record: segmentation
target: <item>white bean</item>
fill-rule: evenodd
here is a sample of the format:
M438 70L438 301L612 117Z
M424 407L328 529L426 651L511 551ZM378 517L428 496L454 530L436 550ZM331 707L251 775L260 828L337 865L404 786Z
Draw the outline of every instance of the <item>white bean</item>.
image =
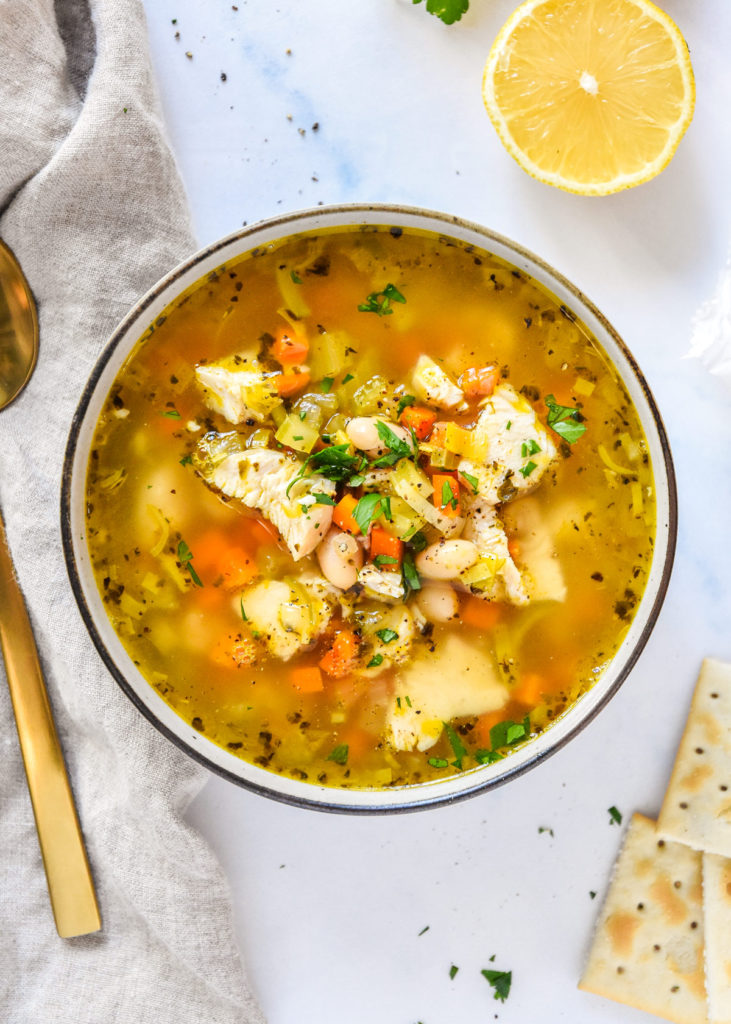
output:
M349 421L346 427L346 433L351 441L358 449L378 454L382 454L386 451L386 447L379 435L377 426L379 422L385 424L391 432L401 440L409 442L410 434L404 427L379 417L355 417Z
M418 608L429 622L447 622L457 617L459 608L459 602L457 594L448 582L439 580L427 583L416 593L415 598Z
M349 534L333 527L319 545L316 552L323 575L335 586L342 590L347 590L357 582L358 572L363 563L363 551L355 538Z
M417 569L420 574L428 579L447 580L456 578L460 573L467 570L479 560L479 554L475 545L470 541L459 539L445 539L429 546L416 557L415 564Z

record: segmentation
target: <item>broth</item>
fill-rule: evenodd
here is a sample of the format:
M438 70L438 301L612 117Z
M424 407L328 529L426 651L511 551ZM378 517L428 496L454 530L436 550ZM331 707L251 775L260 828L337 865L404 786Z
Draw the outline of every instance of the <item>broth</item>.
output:
M384 227L300 235L246 254L193 285L151 325L120 370L95 430L87 478L87 538L96 579L112 624L134 663L174 710L212 741L260 767L318 784L343 787L412 785L496 761L558 719L601 676L627 632L649 574L655 530L653 479L643 428L613 364L583 324L530 277L487 253L435 234ZM343 531L369 573L341 593L327 583L318 553L288 548L267 514L232 495L244 478L243 461L265 481L297 469L292 495L304 494L289 519L324 533L333 513L342 524L344 492L360 503L360 522ZM209 371L233 374L249 367L265 382L260 416L233 423L222 414ZM476 452L481 414L507 437L521 423L529 424L519 469L507 470L493 458L495 438ZM478 549L478 564L445 581L432 579L425 555L455 538ZM377 448L363 453L351 443L354 416L391 425ZM439 403L422 372L432 363L465 397L450 409ZM426 523L413 491L414 473L436 485ZM350 460L345 481L319 474L334 448ZM499 548L487 550L473 523L488 514ZM305 338L305 362L293 363L283 345ZM434 421L449 424L450 449L437 442ZM389 598L377 590L398 584L405 593ZM226 494L220 484L227 466L235 469ZM500 420L499 398L518 415ZM488 476L501 492L484 499ZM279 619L268 626L267 601Z

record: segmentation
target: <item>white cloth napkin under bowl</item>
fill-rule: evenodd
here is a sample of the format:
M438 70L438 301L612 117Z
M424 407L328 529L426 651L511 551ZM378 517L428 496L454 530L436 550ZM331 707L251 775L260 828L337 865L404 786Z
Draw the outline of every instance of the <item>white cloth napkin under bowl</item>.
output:
M70 940L59 939L54 927L4 674L0 668L0 1016L2 1024L234 1024L262 1024L236 948L227 881L205 842L181 817L207 776L144 720L105 670L86 633L69 587L61 545L59 515L60 474L69 426L84 383L113 327L137 298L195 247L182 187L165 136L148 57L144 15L137 0L0 0L0 235L17 254L39 304L41 346L38 367L26 392L0 416L0 500L20 581L29 608L85 834L104 924L101 934Z

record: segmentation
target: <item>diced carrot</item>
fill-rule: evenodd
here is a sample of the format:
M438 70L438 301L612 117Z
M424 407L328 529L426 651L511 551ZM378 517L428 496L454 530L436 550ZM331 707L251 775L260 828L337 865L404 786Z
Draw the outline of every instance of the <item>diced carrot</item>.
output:
M239 636L234 638L230 635L219 640L212 649L210 656L212 661L220 667L231 669L245 667L254 663L257 653L256 645L251 638Z
M224 586L234 588L243 586L252 581L258 574L257 565L249 550L240 543L233 543L230 534L222 530L209 530L198 538L192 541L193 562L204 583L214 583L222 577Z
M286 372L273 378L278 394L282 397L288 397L296 393L306 387L310 380L310 373L305 370L298 372Z
M479 716L471 733L472 740L480 747L491 749L491 743L490 730L496 725L507 717L504 707L503 709L483 714Z
M543 695L547 690L547 686L546 679L541 675L537 673L525 673L513 689L511 693L511 698L521 703L534 708L540 702Z
M469 596L461 607L459 617L463 623L485 630L492 629L500 619L501 611L500 605L474 596Z
M514 560L518 558L520 553L520 545L516 538L512 537L508 539L508 550L511 558Z
M360 534L360 527L356 520L352 518L352 513L358 501L352 494L347 493L336 506L333 513L333 522L342 530L355 534Z
M455 474L445 473L435 473L432 479L434 487L434 505L445 515L449 517L458 517L461 512L461 506L459 498L459 483Z
M379 555L395 559L397 562L384 562L384 567L391 570L401 564L403 556L403 541L391 534L380 526L373 526L370 532L370 556L372 561Z
M257 517L255 518L242 518L243 526L240 534L248 541L251 540L259 546L274 546L278 544L278 535L275 527L266 521Z
M302 693L314 693L324 690L324 685L320 668L316 666L303 666L301 667L293 668L290 673L290 679L295 689Z
M425 407L417 406L407 406L402 412L399 418L400 423L408 429L413 431L418 440L425 440L431 432L433 426L437 419L437 413Z
M284 366L299 365L305 361L309 352L309 343L303 334L296 338L282 329L277 336L271 349L273 357Z
M348 745L348 765L360 759L370 750L374 750L379 742L379 737L362 727L355 724L341 729L338 738L338 742Z
M348 629L341 629L336 634L331 646L318 663L320 668L329 675L338 678L348 675L352 670L357 659L359 648L359 640L355 633Z
M500 376L500 372L497 366L491 365L467 368L458 379L458 383L467 398L484 397L489 396L494 391Z

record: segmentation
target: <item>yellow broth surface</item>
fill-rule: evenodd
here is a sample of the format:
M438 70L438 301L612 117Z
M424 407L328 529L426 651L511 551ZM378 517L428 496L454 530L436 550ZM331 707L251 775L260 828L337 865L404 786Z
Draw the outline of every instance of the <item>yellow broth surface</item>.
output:
M120 370L97 425L87 474L87 537L97 583L113 626L141 673L175 711L215 744L270 771L329 786L362 788L409 785L472 769L503 757L562 715L601 676L625 635L642 595L650 567L655 527L653 476L639 419L612 363L582 323L526 274L481 251L435 235L385 228L300 235L242 256L195 284L150 326ZM517 536L521 505L528 502L550 534L551 555L563 580L562 599L532 600L523 606L481 598L462 588L457 617L424 625L405 662L342 673L316 672L333 639L331 627L287 661L268 654L247 616L246 599L252 585L320 570L314 553L296 562L265 516L205 484L195 452L205 434L237 431L243 441L270 423L232 423L205 405L195 369L243 352L259 353L264 369L280 370L271 358L271 340L293 323L316 346L324 332L337 332L344 354L333 378L313 377L308 389L337 398L336 428L369 407L357 401L374 377L386 378L393 402L410 394L415 363L426 353L456 381L467 367L496 366L501 380L527 399L544 429L548 418L547 395L586 430L571 443L548 427L557 454L533 493L502 502L497 508L519 570L522 556ZM459 697L460 676L488 674L506 693L498 708L474 714L457 698L452 720L430 725L435 734L426 749L397 749L387 724L412 704L399 683L413 658L416 664L442 657L442 683ZM351 625L360 644L380 614L392 614L395 606L365 597ZM443 655L451 643L469 644L470 658L457 672ZM480 410L475 403L459 414L437 413L469 429ZM305 454L269 444L301 465ZM297 394L281 406L290 411Z

